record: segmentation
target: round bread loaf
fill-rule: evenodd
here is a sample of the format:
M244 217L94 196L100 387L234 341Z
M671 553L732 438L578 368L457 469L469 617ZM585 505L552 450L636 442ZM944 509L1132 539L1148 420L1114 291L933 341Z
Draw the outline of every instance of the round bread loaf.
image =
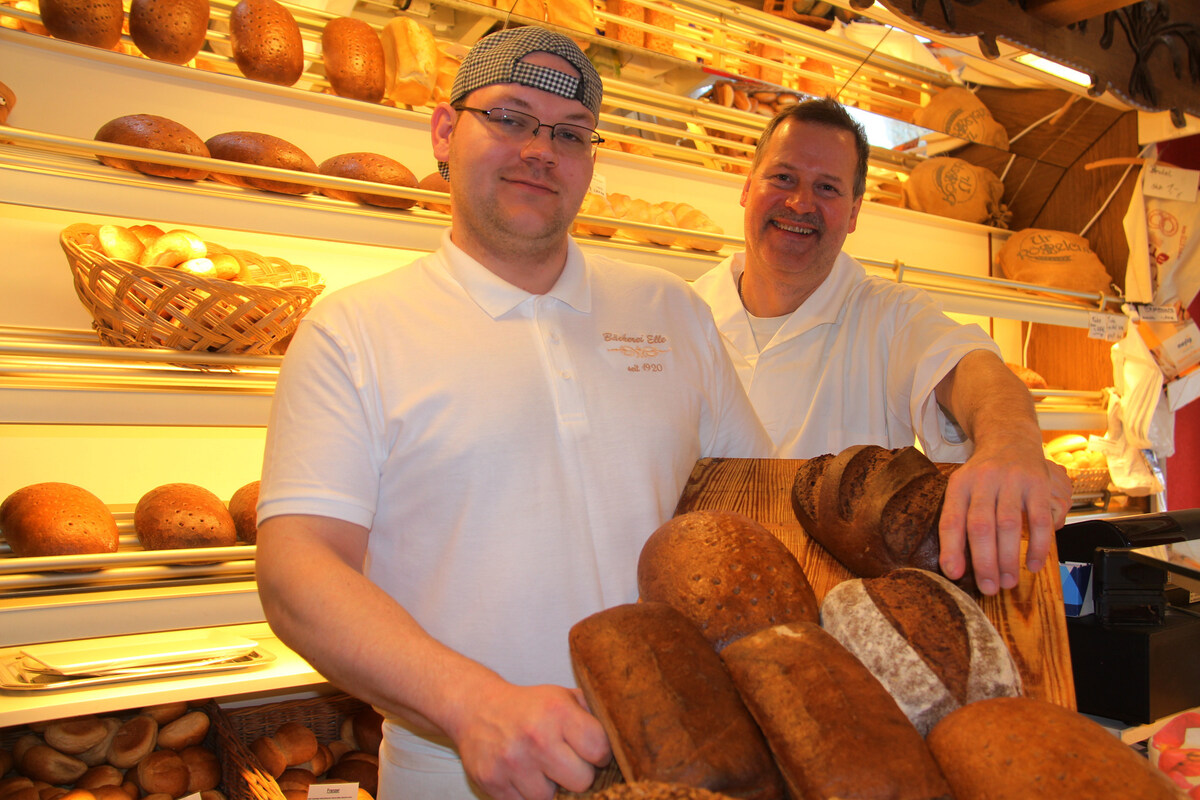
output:
M792 798L888 798L892 800L927 800L950 797L949 787L920 735L877 679L841 644L813 622L798 622L768 628L737 640L720 653L737 689L767 739Z
M194 484L173 483L160 486L147 492L139 501L134 510L134 525L139 541L146 550L234 546L236 542L236 531L233 520L224 504L211 492Z
M925 734L946 714L963 705L992 697L1021 695L1022 683L1019 671L1002 638L973 599L947 579L930 571L907 568L895 570L880 578L845 580L829 591L821 607L821 624L881 681L920 733Z
M293 721L282 724L273 732L272 737L283 753L288 767L295 766L310 761L319 748L316 736L308 727L301 723Z
M18 761L18 769L20 773L34 780L57 785L71 785L86 772L88 767L82 760L60 752L54 748L39 742L25 749Z
M373 797L378 793L378 773L379 769L377 760L364 760L356 758L348 758L349 753L344 756L328 771L327 776L328 780L342 781L356 783Z
M15 775L5 778L0 777L0 797L4 800L40 800L40 793L33 780L22 775ZM7 755L7 762L5 756L0 756L0 766L3 770L0 776L7 775L12 768L11 755L4 751Z
M146 114L136 114L116 118L106 123L99 129L94 138L99 141L208 158L210 154L204 142L191 130L179 123L161 116ZM110 166L157 176L187 180L201 180L209 175L207 170L157 164L105 156L98 156L101 162Z
M258 132L235 131L216 135L207 140L206 145L213 158L301 172L317 173L316 163L299 147L281 138ZM211 175L216 180L235 185L279 193L295 195L307 194L314 190L313 186L260 178L244 177L215 172Z
M139 715L125 721L116 732L108 751L108 763L124 770L133 767L155 749L159 727L157 722L149 716Z
M722 794L677 783L667 783L651 781L637 781L632 783L616 784L596 792L588 794L589 800L731 800L728 795Z
M421 179L418 184L418 188L427 191L449 194L450 190L449 183L439 172L435 171ZM418 202L421 207L428 210L440 212L448 215L452 213L449 200L442 202L435 200L422 200Z
M603 725L622 774L628 781L649 780L682 783L743 798L784 798L783 784L766 743L711 644L683 614L663 602L642 602L615 606L594 614L573 625L567 638L574 672L590 708Z
M368 706L353 715L351 722L354 739L361 751L378 756L383 737L382 728L383 716L372 707Z
M326 77L337 95L377 104L384 96L386 71L384 50L379 36L371 25L362 20L350 17L339 17L327 22L322 33L322 48Z
M209 729L211 723L207 714L199 710L194 710L160 727L157 742L159 747L179 751L198 744L203 741Z
M179 797L186 792L190 775L187 766L177 753L171 750L161 749L153 752L138 762L136 769L137 782L147 794L164 793L173 798Z
M183 716L189 710L186 701L176 701L143 707L139 713L154 719L160 726L165 725Z
M221 778L221 770L220 761L216 754L203 746L193 745L182 749L178 751L180 758L187 767L189 775L187 790L187 794L215 789L219 785Z
M304 63L303 43L299 27L289 10L274 0L240 0L229 15L230 42L235 63L245 77L273 84L288 86L295 84L303 73Z
M65 754L79 755L107 738L108 728L101 718L94 714L51 721L43 733L45 743Z
M355 152L334 156L322 162L319 167L319 172L328 175L410 188L417 188L418 183L414 174L402 164L386 156L368 152ZM331 198L390 208L410 208L417 202L411 199L322 187L321 193Z
M1137 798L1141 800L1179 800L1181 795L1170 779L1146 759L1095 722L1078 713L1034 698L996 698L977 701L950 713L936 725L927 737L928 746L950 783L955 800L1061 800L1065 798Z
M107 716L102 718L106 731L105 737L87 750L81 753L77 757L90 767L94 768L100 765L105 765L112 742L121 726L121 720L116 717Z
M674 517L658 528L643 545L637 568L638 589L642 600L668 603L693 622L718 651L740 637L773 625L795 621L817 622L819 613L816 597L800 564L783 543L754 520L734 512L696 511Z
M182 65L194 58L204 45L210 16L208 0L132 0L129 12L129 31L134 43L143 54L152 59Z
M11 493L0 506L0 529L15 556L45 556L117 552L119 535L114 516L100 499L80 487L65 483L47 482L28 486Z
M256 480L241 487L235 492L230 501L228 506L230 514L234 522L238 540L255 545L257 537L257 513L256 509L261 482Z
M39 9L42 23L50 34L56 38L112 50L120 41L124 19L124 11L120 0L40 0Z
M87 789L91 790L103 786L119 786L123 783L124 777L123 771L109 764L100 764L91 767L76 781L75 788Z
M260 736L250 744L251 751L265 771L273 777L277 778L287 769L287 759L280 747L272 737L266 736Z

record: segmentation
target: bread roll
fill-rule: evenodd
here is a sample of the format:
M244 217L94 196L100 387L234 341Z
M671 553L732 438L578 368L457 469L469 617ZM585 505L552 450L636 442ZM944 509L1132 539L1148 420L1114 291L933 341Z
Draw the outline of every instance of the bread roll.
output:
M112 50L119 44L124 20L124 11L121 0L40 0L39 9L42 23L50 34L55 38Z
M354 737L359 749L367 753L378 756L383 736L382 728L383 718L381 714L372 707L366 706L351 717Z
M881 800L950 800L949 788L921 737L879 681L840 643L814 623L798 622L768 628L734 642L720 653L739 692L764 734L792 798L877 798Z
M143 715L148 716L155 720L160 726L165 725L183 716L189 710L186 701L176 701L143 707L139 712Z
M151 794L164 793L174 798L180 797L187 789L190 775L187 766L177 753L171 750L156 750L137 763L136 770L137 781L144 791Z
M640 29L610 21L605 26L605 36L610 39L641 48L644 42L644 32ZM609 14L640 22L645 22L645 11L644 7L628 0L606 0L606 10Z
M11 762L7 764L0 758L0 766L3 770L0 774L0 800L39 800L39 792L33 780L23 775L15 775L5 778L12 766Z
M1141 800L1179 800L1180 794L1170 779L1141 755L1092 720L1054 704L1031 698L998 698L978 701L948 714L927 736L928 745L949 781L956 800L1057 800L1068 798L1137 798Z
M310 770L298 767L289 767L276 779L282 791L302 791L306 793L311 785L316 781L316 775Z
M796 558L781 541L755 521L738 513L718 511L695 511L676 516L658 528L643 545L637 568L638 589L642 600L667 603L679 611L695 625L717 650L752 632L784 622L818 620L818 603L808 580Z
M257 536L257 514L256 509L260 486L260 481L254 481L239 488L232 497L228 506L230 514L234 522L238 540L250 544L255 544Z
M61 785L72 784L86 772L88 767L82 760L63 753L43 743L36 743L23 751L17 766L20 773L36 781L43 781L47 783Z
M91 790L103 786L121 786L124 779L123 771L109 764L101 764L90 767L76 782L75 788L87 789Z
M188 769L188 782L186 790L187 794L215 789L221 783L221 768L220 761L216 754L207 748L199 745L192 745L178 751L180 758Z
M378 791L378 761L372 757L368 759L348 758L352 753L347 753L327 773L327 779L358 783L360 787L374 797Z
M103 717L102 721L106 730L105 736L92 747L76 756L90 767L96 767L100 765L104 765L107 760L111 744L121 726L121 720L115 717Z
M207 257L207 245L193 232L181 229L176 229L165 233L146 246L139 259L140 265L150 267L176 267L188 261Z
M385 56L385 96L396 105L420 106L430 102L437 81L439 51L431 32L415 20L407 16L393 17L383 28L380 36Z
M857 577L878 577L897 567L911 566L934 571L938 570L939 541L937 527L948 478L923 454L914 447L890 450L874 445L860 445L847 448L837 455L826 454L806 461L798 470L791 493L793 511L807 534Z
M28 486L11 493L0 505L0 528L14 555L24 557L117 552L119 541L119 534L114 516L100 499L80 487L64 483L47 482Z
M277 728L272 736L284 756L288 766L295 766L310 761L317 752L318 744L315 734L307 727L299 722L286 722Z
M138 715L124 722L114 736L108 754L108 763L124 770L133 767L154 750L157 741L158 723L148 716Z
M131 231L126 227L115 225L108 224L99 226L97 233L100 246L105 255L111 258L131 262L135 264L139 263L141 256L145 249L145 244Z
M251 751L265 771L271 776L276 778L282 774L287 767L287 758L275 740L271 737L264 736L256 739L250 744Z
M230 40L234 61L243 75L251 79L284 86L294 85L303 73L304 63L303 43L299 27L289 10L274 0L239 0L229 16Z
M1048 386L1045 380L1040 374L1033 370L1015 363L1006 362L1006 366L1030 389L1047 389Z
M16 103L16 96L14 91L4 83L0 82L0 125L6 124L8 117Z
M414 174L401 163L381 154L366 152L355 152L334 156L322 162L317 170L322 174L416 189L419 183ZM321 193L331 198L381 207L396 208L409 208L416 204L415 200L406 198L329 188L321 188Z
M299 147L281 138L263 133L243 131L235 131L216 135L207 140L206 145L213 158L308 173L317 173L316 163ZM292 195L300 195L313 192L314 186L268 179L237 176L213 172L212 178L233 185Z
M208 0L132 0L129 12L129 31L134 43L143 54L152 59L182 65L194 58L204 45L209 23L210 13Z
M226 547L236 545L236 531L233 520L224 504L211 492L194 484L173 483L156 487L142 496L134 510L134 527L140 542L146 550L182 548Z
M42 733L46 744L68 755L79 755L107 738L108 729L104 722L97 715L87 715L52 721Z
M359 19L351 17L338 17L327 22L322 33L322 51L324 58L325 74L336 95L376 103L382 100L386 86L386 63L384 49L379 36L371 25Z
M579 213L587 215L615 218L616 214L611 202L603 195L596 193L588 192L583 199ZM618 229L614 226L600 225L576 221L573 232L584 235L595 235L607 237L613 236Z
M993 697L1021 695L1022 679L1004 641L972 598L940 575L919 569L898 569L880 578L845 580L825 596L821 611L821 624L880 680L918 730L924 735L944 716L962 705Z
M96 800L134 800L123 785L102 785L89 790Z
M438 172L436 171L425 176L418 184L418 188L427 191L444 193L448 195L450 190L448 181ZM422 200L417 202L422 208L443 213L448 215L452 213L449 199L444 203L433 200Z
M178 751L197 745L203 741L208 732L211 723L207 714L202 711L197 710L189 712L165 725L160 727L157 740L158 746Z
M607 733L616 760L626 781L648 780L683 783L740 798L783 798L783 785L766 744L711 644L685 616L665 603L643 602L609 608L577 622L568 633L570 653L578 685Z
M210 154L204 142L188 128L179 123L161 116L146 114L135 114L119 117L109 121L98 130L94 138L99 141L207 158ZM157 176L185 180L201 180L208 176L208 170L157 164L105 156L98 156L101 162L110 166Z
M683 215L677 214L677 225L683 229L718 234L724 234L723 229L717 225L704 213L693 208ZM722 244L697 238L680 237L678 241L679 244L690 249L713 252L720 251Z

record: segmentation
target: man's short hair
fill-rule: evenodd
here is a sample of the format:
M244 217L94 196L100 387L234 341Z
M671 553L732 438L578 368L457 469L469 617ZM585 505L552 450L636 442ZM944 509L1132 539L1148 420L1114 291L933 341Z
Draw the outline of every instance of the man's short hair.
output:
M831 98L825 97L804 101L784 108L769 121L759 138L752 163L752 172L757 169L770 139L778 126L787 120L823 125L848 132L854 137L857 157L853 193L856 198L865 194L867 169L870 147L864 127L851 117L844 107Z

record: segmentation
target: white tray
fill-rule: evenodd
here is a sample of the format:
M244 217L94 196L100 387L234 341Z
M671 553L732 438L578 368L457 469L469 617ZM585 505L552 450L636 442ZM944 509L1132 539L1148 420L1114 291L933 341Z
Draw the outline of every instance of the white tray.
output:
M274 660L275 656L259 647L250 652L236 658L220 660L214 659L138 668L98 675L80 676L63 676L27 668L28 661L19 655L0 656L0 690L21 692L66 690L122 682L241 670L267 664Z
M153 669L186 662L227 661L245 656L255 649L257 642L218 631L200 633L184 630L110 637L83 644L72 641L24 646L18 653L25 669L68 677L85 677L145 668Z

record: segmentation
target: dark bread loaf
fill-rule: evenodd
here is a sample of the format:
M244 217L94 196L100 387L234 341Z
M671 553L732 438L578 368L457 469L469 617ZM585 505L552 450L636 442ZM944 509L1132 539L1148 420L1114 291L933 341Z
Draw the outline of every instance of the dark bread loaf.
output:
M152 59L182 65L194 58L204 45L210 16L209 0L132 0L129 13L129 32L136 46L143 54Z
M642 600L668 603L694 623L717 650L742 636L773 625L793 621L817 622L819 613L815 595L797 559L780 540L755 521L738 513L717 511L694 511L674 517L658 528L642 547L637 568L638 589Z
M337 95L374 103L382 101L385 88L385 58L383 46L374 28L362 20L351 17L338 17L327 22L322 33L322 48L326 77Z
M289 10L274 0L240 0L229 15L230 43L235 63L244 76L267 83L288 86L295 84L303 73L304 65L303 43L299 26Z
M47 556L117 552L119 541L118 528L113 514L99 498L80 487L65 483L47 482L28 486L11 493L0 506L0 529L15 556Z
M681 783L741 798L783 798L783 785L766 744L714 649L697 628L680 613L664 603L645 602L608 608L576 623L569 633L569 649L577 680L591 709L607 732L617 764L627 781L649 780Z
M1002 638L973 599L945 578L929 571L908 568L896 570L880 578L845 580L827 593L821 608L822 625L881 681L918 730L924 735L944 716L959 707L985 698L1020 695L1023 688L1019 671Z
M1137 798L1141 800L1180 800L1182 793L1164 773L1098 724L1080 714L1045 701L1029 698L997 698L978 701L950 713L929 732L926 742L952 786L956 800L1059 800L1066 798Z
M652 781L639 781L631 783L616 784L587 795L590 800L727 800L729 796L676 783L667 783Z
M94 138L99 141L208 158L210 152L202 139L184 125L161 116L145 114L136 114L116 118L108 122L99 129ZM99 156L101 162L110 166L157 176L187 180L201 180L208 176L208 171L197 169L121 159L113 157Z
M450 194L449 182L437 171L436 171L427 175L419 181L418 186L422 190ZM451 214L451 206L448 200L444 203L433 200L423 200L418 202L422 208L447 214Z
M892 569L910 566L937 572L939 548L937 526L948 480L938 467L914 447L890 450L874 445L853 446L836 455L826 454L809 460L799 468L792 489L793 511L807 534L857 577L878 577Z
M255 544L257 536L257 513L256 509L260 488L260 481L254 481L239 488L231 498L228 507L231 516L234 522L238 540L250 544Z
M172 483L157 487L144 494L134 509L134 525L138 538L144 548L150 550L234 546L236 542L236 528L227 508L213 493L199 486L185 483Z
M120 41L124 19L124 11L120 0L40 0L38 7L42 23L52 37L111 50L115 48Z
M368 152L355 152L334 156L322 162L317 170L322 174L416 189L418 183L414 174L402 164L386 156ZM410 208L417 202L412 199L338 189L322 188L321 193L331 198L390 208Z
M814 623L800 622L772 627L738 640L720 653L740 694L766 737L792 798L854 798L888 800L951 800L950 789L921 736L877 679L840 643Z
M241 131L235 131L215 135L205 142L213 158L275 168L311 173L317 173L316 163L302 150L286 140L264 133ZM233 185L292 195L308 194L314 190L314 186L261 178L246 177L214 172L211 176L216 180Z

